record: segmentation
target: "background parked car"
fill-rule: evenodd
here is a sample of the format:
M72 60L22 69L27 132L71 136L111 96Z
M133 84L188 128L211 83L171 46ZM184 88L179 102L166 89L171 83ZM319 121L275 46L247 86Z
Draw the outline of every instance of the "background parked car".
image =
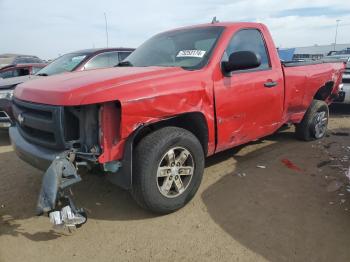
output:
M37 73L40 70L48 64L42 63L28 63L26 64L18 64L10 65L0 68L0 78L4 78L3 79L21 76L29 75Z
M45 62L36 56L29 55L13 54L0 54L0 68L1 68L8 65L18 64L35 63L43 63Z
M342 78L342 84L340 88L339 97L333 102L340 103L350 104L350 48L349 48L339 51L332 51L331 55L326 57L324 60L328 60L329 59L331 60L338 59L344 62L346 62L346 68Z
M34 75L30 75L10 78L8 79L0 79L0 128L7 128L11 126L12 111L11 110L11 103L13 91L17 85L26 81L37 78L47 76L68 72L86 70L109 67L113 67L123 60L136 49L130 48L104 48L102 49L90 49L77 51L60 56L45 67L40 70Z

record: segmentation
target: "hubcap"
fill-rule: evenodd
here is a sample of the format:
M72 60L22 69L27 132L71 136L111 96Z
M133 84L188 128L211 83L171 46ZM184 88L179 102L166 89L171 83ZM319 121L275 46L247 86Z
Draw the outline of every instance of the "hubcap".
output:
M167 151L163 156L158 166L157 175L157 185L159 190L162 195L169 198L173 198L179 196L186 190L190 183L193 176L194 168L194 161L192 156L188 150L182 147L174 147Z
M324 111L320 111L322 112L317 112L315 115L315 136L316 138L320 138L324 136L326 132L328 120L327 113Z

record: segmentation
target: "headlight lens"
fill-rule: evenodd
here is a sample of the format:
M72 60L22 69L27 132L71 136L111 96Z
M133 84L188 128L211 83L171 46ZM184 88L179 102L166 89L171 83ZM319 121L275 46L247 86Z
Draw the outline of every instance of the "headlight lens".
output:
M0 91L0 99L10 99L8 100L12 99L13 95L13 90L2 90L4 91Z

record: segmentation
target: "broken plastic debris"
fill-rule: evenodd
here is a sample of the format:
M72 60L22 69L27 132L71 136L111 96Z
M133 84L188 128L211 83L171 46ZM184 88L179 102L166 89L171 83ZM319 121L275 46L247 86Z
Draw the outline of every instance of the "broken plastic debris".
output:
M342 199L340 200L342 205L343 204L346 202L346 199Z
M85 217L78 213L74 213L70 206L66 206L60 211L54 211L49 213L50 222L55 226L58 227L73 227L78 226L86 222L86 217Z
M344 184L342 182L335 180L332 181L332 182L328 184L327 189L328 192L334 192L340 189Z
M331 201L330 200L329 204L332 205L335 203Z
M317 167L320 168L329 164L330 162L331 164L331 160L326 160L328 161L323 161L317 164Z
M292 162L288 159L282 159L281 161L284 165L290 169L301 172L303 170L297 166Z
M258 165L256 166L257 168L266 169L266 166L264 165Z
M237 176L241 177L245 177L246 175L246 173L236 173Z
M350 180L350 167L349 167L345 174L348 179Z

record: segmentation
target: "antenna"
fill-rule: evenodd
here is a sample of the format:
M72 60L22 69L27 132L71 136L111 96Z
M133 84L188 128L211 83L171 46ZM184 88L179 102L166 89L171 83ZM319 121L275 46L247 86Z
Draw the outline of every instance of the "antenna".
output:
M215 15L212 20L211 24L219 23L219 19L218 21Z
M109 45L108 33L107 18L106 13L104 12L105 21L105 25L106 39L106 44L108 48Z

